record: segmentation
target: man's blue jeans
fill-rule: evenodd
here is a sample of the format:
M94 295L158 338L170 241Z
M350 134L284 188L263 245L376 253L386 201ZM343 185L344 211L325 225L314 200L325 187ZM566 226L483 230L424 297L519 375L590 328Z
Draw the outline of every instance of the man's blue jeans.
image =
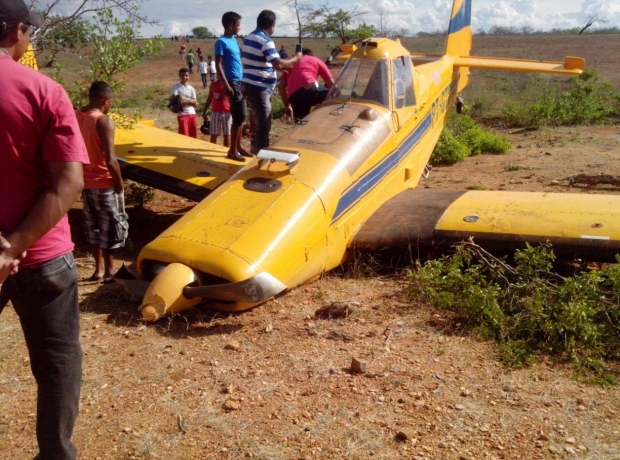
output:
M73 460L77 458L77 452L71 441L73 430L78 413L82 372L82 352L79 340L80 321L78 300L77 273L72 252L50 260L35 268L24 268L3 282L0 297L0 310L10 299L19 317L29 352L32 371L38 385L36 430L41 460Z
M258 152L261 149L269 146L269 137L271 126L271 93L260 88L242 82L241 90L253 117L255 125L255 130L256 148Z

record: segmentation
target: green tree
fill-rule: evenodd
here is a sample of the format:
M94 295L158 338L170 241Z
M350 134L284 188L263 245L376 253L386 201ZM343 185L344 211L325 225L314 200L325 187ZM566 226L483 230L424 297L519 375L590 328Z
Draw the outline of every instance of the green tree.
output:
M364 22L363 22L355 28L349 30L348 37L347 41L353 42L380 35L378 30L375 27Z
M289 0L286 4L295 15L296 19L298 35L298 42L302 44L302 38L306 36L312 36L312 32L307 25L311 24L314 17L314 8L310 4L301 2L303 0Z
M38 38L37 49L45 49L49 54L46 55L47 62L44 67L52 67L55 63L59 53L67 53L80 54L88 42L88 36L90 25L88 21L80 19L74 20L69 22L66 17L53 15L46 18L46 23L48 27L46 34L37 34Z
M31 39L37 54L47 51L57 52L67 52L80 54L80 46L85 28L92 17L97 15L99 11L110 10L126 18L136 24L162 25L158 22L140 13L141 0L75 0L70 2L39 0L30 0L30 6L43 14L45 21L44 25L39 29ZM63 7L62 15L57 11Z
M379 33L376 28L363 22L358 22L365 13L357 10L357 5L353 10L349 11L341 9L336 10L327 4L319 6L321 7L313 12L314 19L307 27L308 33L312 36L322 38L334 37L339 39L342 44L376 35Z
M192 29L192 32L195 37L199 39L205 39L213 36L213 35L206 26L199 26Z
M136 19L129 18L121 20L116 17L111 9L104 9L97 12L96 19L89 27L87 40L92 50L90 56L90 69L77 79L75 88L68 88L68 92L75 106L79 107L87 102L88 89L91 83L96 80L103 80L110 84L117 92L121 92L126 82L124 78L119 78L119 74L133 67L149 55L158 53L163 47L163 43L159 37L152 39L137 41L140 26Z

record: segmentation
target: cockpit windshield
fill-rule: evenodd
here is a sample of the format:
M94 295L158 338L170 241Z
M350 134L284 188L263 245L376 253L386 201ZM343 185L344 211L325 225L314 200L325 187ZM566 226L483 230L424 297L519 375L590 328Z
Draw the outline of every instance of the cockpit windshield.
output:
M388 61L349 59L335 83L327 95L326 100L337 98L342 98L372 101L388 108L388 81Z

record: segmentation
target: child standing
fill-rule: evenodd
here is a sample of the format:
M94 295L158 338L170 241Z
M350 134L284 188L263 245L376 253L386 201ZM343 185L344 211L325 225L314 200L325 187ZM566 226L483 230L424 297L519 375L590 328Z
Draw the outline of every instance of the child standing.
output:
M196 113L195 109L196 105L196 93L194 88L189 83L189 69L185 68L181 68L179 71L179 76L180 82L172 86L172 97L179 97L183 110L178 115L178 133L187 136L197 138L197 134Z
M200 55L199 58L199 63L198 65L202 80L203 88L204 89L206 89L207 85L208 64L206 62L205 63L202 55Z
M221 131L224 139L223 146L230 147L230 137L232 121L230 110L230 104L223 84L219 79L211 84L208 96L203 111L203 119L207 122L207 109L212 105L212 110L210 128L210 142L217 145L217 138Z
M208 56L208 66L211 82L214 82L216 79L216 65L211 56Z

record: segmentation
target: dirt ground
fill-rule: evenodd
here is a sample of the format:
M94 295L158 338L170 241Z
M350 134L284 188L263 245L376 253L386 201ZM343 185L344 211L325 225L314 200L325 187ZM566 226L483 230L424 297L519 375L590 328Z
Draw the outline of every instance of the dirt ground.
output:
M373 267L353 264L247 312L231 315L200 308L154 324L141 323L134 300L119 287L87 281L94 268L79 230L79 202L69 215L75 230L76 254L79 267L84 367L80 414L74 438L82 459L333 459L552 459L571 458L605 460L620 459L620 388L591 386L574 380L570 365L543 362L521 370L506 370L497 359L492 343L450 333L428 307L407 295L408 288L402 270L372 275ZM436 188L477 188L585 193L620 193L620 187L570 187L566 178L573 174L620 174L620 126L547 129L502 134L509 136L515 147L503 156L476 156L459 165L435 168L420 186ZM0 452L0 458L29 459L37 453L34 429L36 390L17 316L9 305L2 314L0 324ZM168 194L158 194L156 202L145 210L130 210L130 244L119 256L131 264L139 247L183 214L194 203ZM333 301L348 302L353 313L347 318L320 319L314 312ZM352 359L360 360L367 372L359 375L351 371Z
M74 438L83 459L161 458L166 459L353 459L376 458L430 459L545 459L571 457L587 459L620 459L620 389L589 386L573 380L571 367L547 362L517 372L504 369L494 354L493 345L469 336L451 335L428 307L407 296L407 284L401 272L370 276L371 267L350 266L243 314L223 314L202 308L153 324L142 323L137 312L138 299L132 299L120 287L85 281L94 269L80 233L76 231L81 296L84 367L81 413ZM507 155L474 157L459 165L434 169L424 187L461 188L480 185L489 189L540 190L579 193L620 193L618 187L571 188L565 179L570 174L620 172L620 159L617 154L620 126L587 128L553 129L507 134L515 146ZM0 441L4 458L25 459L37 453L34 430L35 390L19 323L12 307L4 310L0 327ZM137 231L122 258L131 263L136 247L159 232L192 206L192 202L160 193L154 205L143 211L131 210L131 226ZM350 302L354 313L345 319L319 319L314 311L333 301ZM360 375L351 372L351 359L361 359L368 372ZM76 227L79 221L79 203L69 216Z

